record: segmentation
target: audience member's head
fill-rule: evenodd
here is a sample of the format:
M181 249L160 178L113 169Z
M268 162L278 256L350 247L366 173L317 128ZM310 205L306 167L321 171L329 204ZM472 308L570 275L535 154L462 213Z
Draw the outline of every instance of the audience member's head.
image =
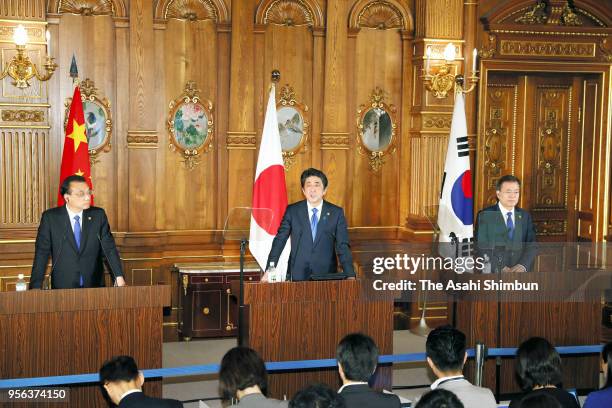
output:
M454 375L461 375L467 356L466 351L466 337L464 333L452 327L447 325L435 329L430 332L426 341L426 351L427 361L435 375L439 378Z
M114 357L103 364L99 371L100 381L113 403L118 405L121 397L125 392L136 389L140 390L144 382L144 375L139 371L135 361L132 357L123 355Z
M556 386L562 381L561 368L561 360L559 354L555 349L546 339L539 337L532 337L521 344L517 351L516 368L516 372L520 386L525 391L530 390L537 386Z
M518 404L518 408L562 408L562 406L558 400L551 395L544 393L530 393L520 400Z
M379 350L372 338L364 334L358 333L346 335L339 343L336 350L336 356L338 363L339 374L344 384L355 381L364 382L368 382L376 368L379 354Z
M457 396L453 392L440 388L434 390L427 393L422 396L414 408L464 408L464 406Z
M601 363L602 370L605 375L605 382L603 388L607 388L612 387L612 342L609 342L603 347L601 355L602 359L602 365Z
M240 399L245 390L267 394L267 374L264 362L254 350L246 347L234 347L226 353L222 359L219 374L219 389L222 400L230 400L234 398Z
M289 408L345 408L345 403L343 398L335 391L325 384L313 384L297 392L289 403Z

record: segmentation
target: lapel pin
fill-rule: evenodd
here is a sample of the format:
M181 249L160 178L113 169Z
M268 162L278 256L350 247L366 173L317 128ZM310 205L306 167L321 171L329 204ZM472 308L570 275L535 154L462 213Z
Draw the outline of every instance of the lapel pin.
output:
M91 221L91 217L88 217L88 220Z

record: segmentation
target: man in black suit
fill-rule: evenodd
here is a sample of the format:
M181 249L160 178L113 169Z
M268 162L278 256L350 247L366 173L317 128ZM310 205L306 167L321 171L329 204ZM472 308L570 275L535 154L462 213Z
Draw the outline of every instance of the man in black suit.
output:
M375 391L369 387L368 382L375 371L378 361L379 351L373 339L366 335L359 333L353 333L344 337L337 346L336 353L339 374L343 384L338 393L344 398L347 408L376 408L380 407L393 408L399 408L401 404L399 397L394 394Z
M171 399L163 399L148 397L142 392L142 386L144 382L144 375L138 370L135 360L130 356L117 356L104 363L99 372L101 382L112 402L120 408L179 408L184 406L180 401Z
M43 213L37 235L35 247L35 253L30 282L30 289L41 289L49 256L52 256L51 285L55 289L104 286L104 281L102 255L106 257L117 286L125 286L120 260L104 209L91 206L91 193L84 177L72 174L61 183L60 191L67 205L50 209Z
M302 191L306 199L288 206L272 244L266 265L272 262L277 263L288 238L291 237L291 251L289 259L287 275L289 279L295 281L308 280L312 274L327 274L337 272L336 254L342 266L343 273L349 277L354 277L355 273L353 268L346 220L342 208L323 200L327 190L328 182L327 178L323 172L313 168L309 168L302 173L301 178ZM267 274L263 275L262 281L267 281Z
M477 247L480 255L490 260L492 272L524 272L530 270L533 264L536 253L535 243L536 239L534 227L530 214L517 206L520 194L520 182L518 178L512 175L504 175L496 182L496 192L498 203L480 211L477 217L476 235Z

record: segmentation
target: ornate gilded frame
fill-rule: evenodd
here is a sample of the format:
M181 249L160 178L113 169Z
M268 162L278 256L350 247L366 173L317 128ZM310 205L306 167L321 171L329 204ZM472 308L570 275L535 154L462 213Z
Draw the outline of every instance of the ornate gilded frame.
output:
M90 142L90 127L87 126L87 132L90 161L90 165L92 166L99 161L97 156L102 152L110 152L112 146L111 142L112 132L112 124L111 105L107 98L100 95L93 80L87 78L78 84L81 92L81 99L83 104L90 103L99 108L104 113L104 121L103 126L105 133L101 142L92 148ZM64 128L66 128L72 97L70 97L65 101ZM88 124L87 107L83 106L85 116L85 123Z
M169 113L167 122L167 126L169 134L169 149L180 152L184 158L183 162L188 170L193 170L199 163L199 154L208 152L213 146L214 125L213 110L213 104L210 100L204 99L199 96L200 91L197 87L195 81L188 81L185 86L184 92L177 98L170 102L169 107ZM177 114L184 106L189 104L193 104L199 107L203 112L205 116L206 127L205 134L200 143L194 146L185 146L178 138L183 136L177 135L175 118Z
M397 144L397 122L395 114L397 110L393 104L387 104L384 100L385 91L377 86L371 93L369 102L361 105L357 111L357 134L358 152L368 157L370 168L376 172L385 164L385 157L395 152ZM391 123L389 130L389 143L382 147L374 148L363 141L366 136L364 125L364 120L366 116L371 110L382 110L389 116Z
M296 155L302 151L307 151L307 145L309 125L306 115L309 110L308 106L296 100L296 96L293 87L287 84L282 87L280 97L276 104L277 112L277 119L279 123L279 133L282 133L282 127L284 127L278 114L281 110L292 109L300 115L302 127L300 139L297 144L295 142L293 147L286 149L282 146L283 151L282 152L285 170L287 170L294 164ZM281 147L282 145L283 135L281 134Z

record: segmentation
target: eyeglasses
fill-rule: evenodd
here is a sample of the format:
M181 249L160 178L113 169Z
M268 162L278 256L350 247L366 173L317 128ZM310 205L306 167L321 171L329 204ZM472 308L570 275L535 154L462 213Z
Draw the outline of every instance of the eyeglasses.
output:
M86 196L90 196L94 195L94 191L92 190L88 190L90 191L75 191L70 193L70 195L72 195L82 198Z

